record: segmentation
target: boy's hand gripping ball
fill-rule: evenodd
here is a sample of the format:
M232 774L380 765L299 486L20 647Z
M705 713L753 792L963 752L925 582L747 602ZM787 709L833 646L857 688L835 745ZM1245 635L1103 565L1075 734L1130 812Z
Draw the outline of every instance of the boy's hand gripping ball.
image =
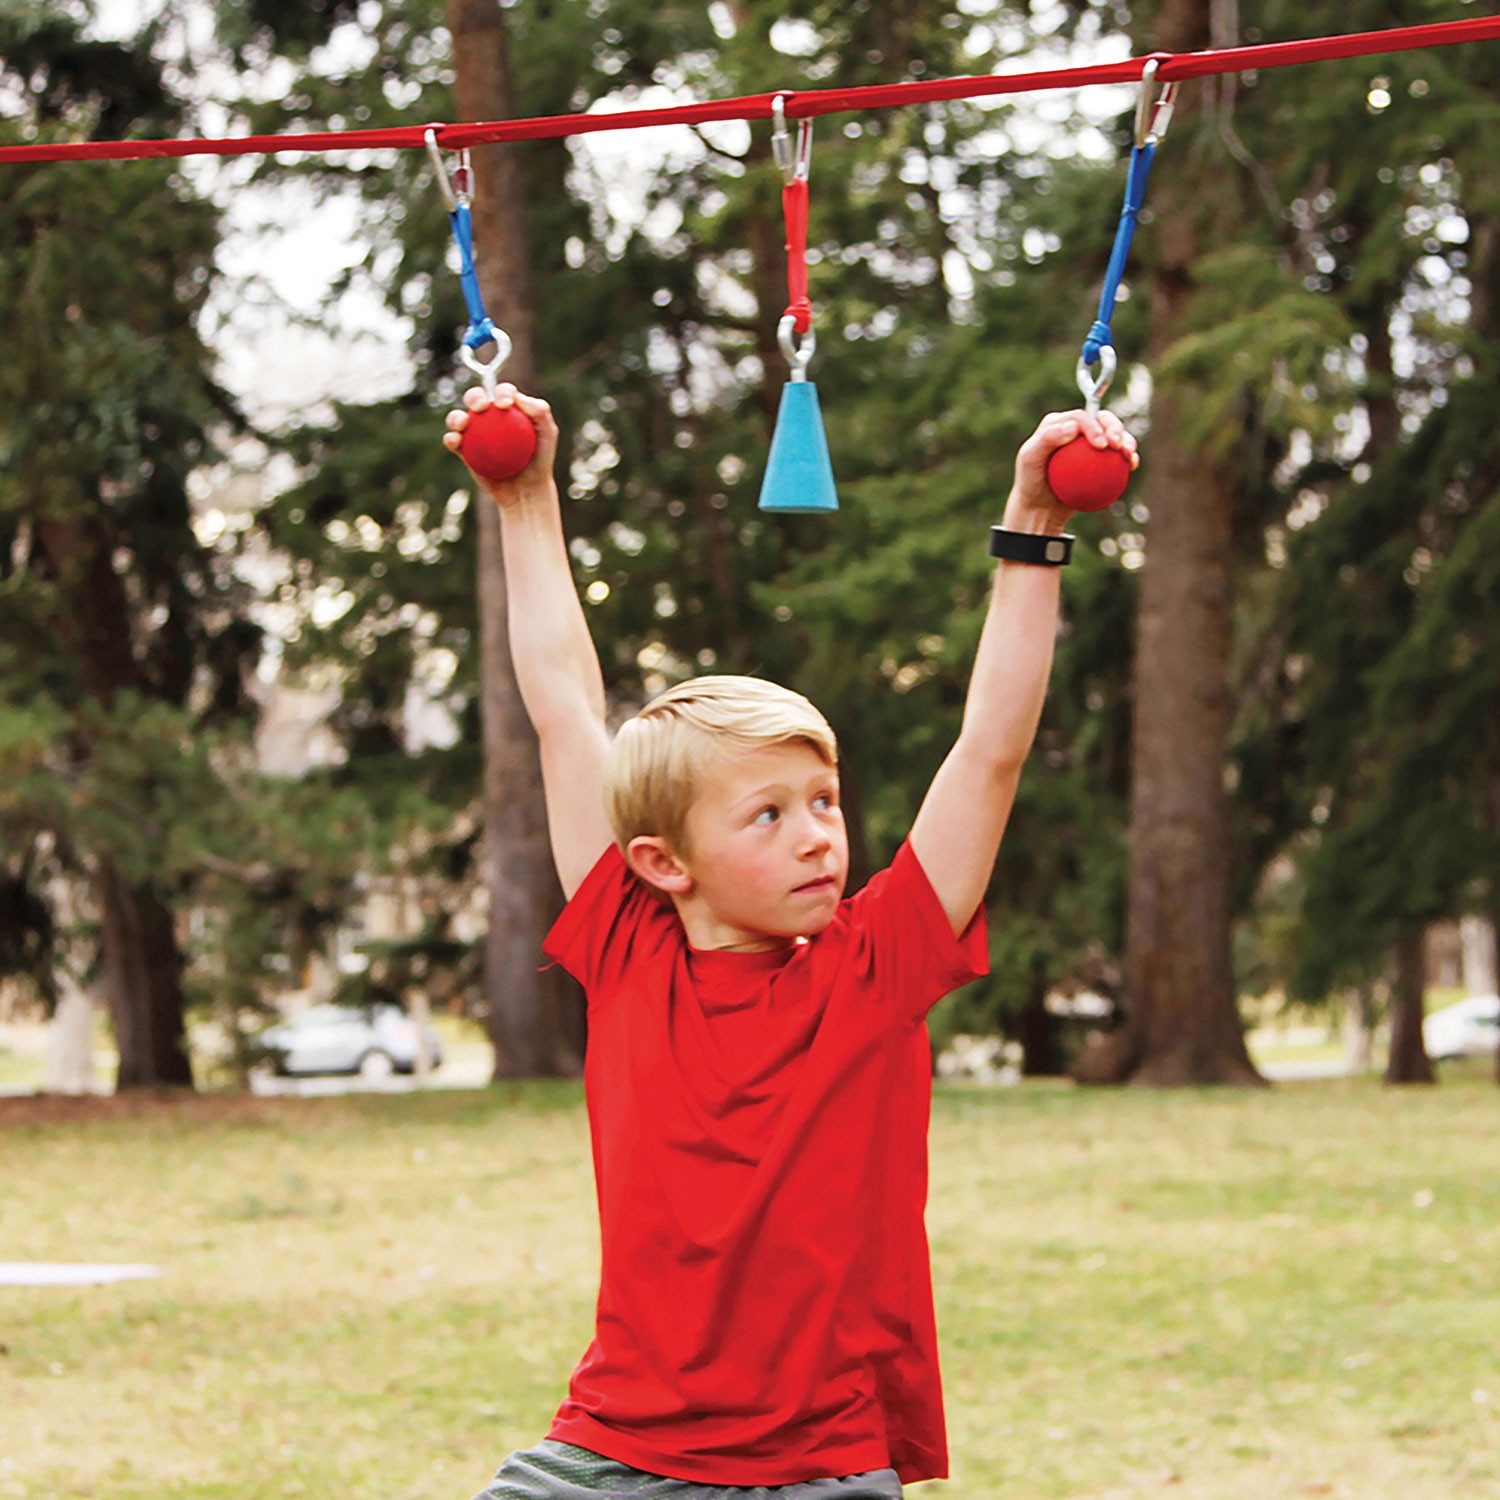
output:
M1047 481L1058 501L1071 510L1092 512L1106 509L1123 494L1131 473L1130 463L1125 454L1113 447L1097 448L1081 434L1053 452L1047 464Z
M459 450L460 457L477 476L492 481L502 481L514 478L528 466L537 448L537 431L531 419L515 406L500 407L492 405L471 414L463 430Z

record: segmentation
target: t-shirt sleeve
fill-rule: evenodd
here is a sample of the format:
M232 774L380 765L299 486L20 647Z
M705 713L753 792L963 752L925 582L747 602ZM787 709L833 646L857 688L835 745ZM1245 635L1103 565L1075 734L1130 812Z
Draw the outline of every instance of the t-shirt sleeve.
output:
M591 1003L613 974L617 974L643 944L657 945L666 940L676 913L651 896L632 873L615 844L608 846L565 906L543 943L544 952L584 986Z
M848 903L851 928L851 956L865 973L875 995L913 1023L922 1020L943 995L989 972L987 930L983 905L978 908L963 933L955 937L943 906L908 841L903 843L889 867L875 875Z

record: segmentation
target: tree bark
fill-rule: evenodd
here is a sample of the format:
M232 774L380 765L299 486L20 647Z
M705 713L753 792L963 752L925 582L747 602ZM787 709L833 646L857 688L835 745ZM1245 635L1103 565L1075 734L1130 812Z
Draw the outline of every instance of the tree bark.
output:
M482 713L484 740L485 880L491 905L485 952L485 992L496 1079L577 1072L582 1053L582 1004L576 987L561 969L543 964L541 943L561 907L561 893L551 857L537 743L525 713L509 652L506 594L498 517L487 500L478 507L478 588L482 665ZM535 299L524 234L525 202L517 147L494 145L475 148L473 223L477 265L488 311L514 343L503 377L528 390L536 389ZM445 20L452 39L458 117L465 121L511 118L515 113L503 8L495 0L446 0Z
M1120 1031L1091 1039L1074 1066L1079 1082L1127 1082L1158 1086L1263 1083L1247 1052L1237 1010L1231 960L1230 815L1223 777L1229 734L1233 480L1226 463L1188 448L1181 434L1186 396L1159 386L1153 398L1151 428L1136 494L1148 507L1147 557L1142 576L1134 683L1133 767L1126 969L1122 999L1126 1020ZM1220 168L1201 156L1196 165L1180 159L1152 183L1154 265L1149 281L1151 332L1148 352L1154 364L1184 331L1194 295L1192 270L1225 215L1215 213L1205 174ZM1166 0L1158 12L1151 44L1156 51L1195 51L1210 45L1211 0ZM1197 100L1189 91L1179 103L1176 130L1190 131Z
M192 1087L193 1081L187 1050L179 976L180 962L169 908L150 888L123 880L107 863L99 869L96 880L102 909L103 989L119 1055L116 1092L139 1088Z
M1423 1035L1424 1003L1426 973L1424 930L1418 926L1405 933L1395 947L1395 978L1391 999L1390 1045L1384 1082L1388 1084L1431 1084L1436 1081L1433 1066L1425 1050Z

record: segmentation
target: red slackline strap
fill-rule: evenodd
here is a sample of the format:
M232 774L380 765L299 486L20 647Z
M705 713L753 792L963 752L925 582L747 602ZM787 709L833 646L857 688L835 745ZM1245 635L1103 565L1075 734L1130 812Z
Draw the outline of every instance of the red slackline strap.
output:
M788 119L964 98L976 98L1113 83L1139 82L1148 57L1113 63L1008 75L986 75L841 89L767 93L662 109L567 115L465 124L219 138L69 142L0 146L0 163L14 162L319 152L389 148L422 149L426 129L435 129L439 146L455 149L496 142L563 137L596 132L771 116L773 99L782 98ZM1313 62L1500 39L1500 17L1476 17L1464 20L1329 37L1182 54L1157 53L1159 82Z
M806 334L811 326L812 312L808 291L808 271L806 253L809 206L809 187L807 178L798 176L783 186L783 203L787 235L786 247L789 302L785 315L793 316L796 332Z

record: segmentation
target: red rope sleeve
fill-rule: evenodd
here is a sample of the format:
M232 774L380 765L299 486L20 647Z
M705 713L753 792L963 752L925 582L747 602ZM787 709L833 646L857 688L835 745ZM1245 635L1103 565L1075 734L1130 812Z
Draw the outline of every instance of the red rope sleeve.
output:
M771 117L773 98L781 96L788 119L963 98L975 98L1139 81L1147 58L1112 63L1007 75L975 76L844 89L768 93L661 109L568 115L467 124L217 138L66 142L0 146L0 163L143 158L422 148L426 128L435 128L439 145L452 149L504 141L552 138L605 131ZM1363 33L1184 54L1156 53L1162 81L1500 39L1500 17L1492 16Z
M807 178L797 177L783 187L783 204L787 236L786 246L789 301L785 314L793 316L796 332L806 334L811 325L811 305L808 292L808 271L806 253L809 206L809 186Z

